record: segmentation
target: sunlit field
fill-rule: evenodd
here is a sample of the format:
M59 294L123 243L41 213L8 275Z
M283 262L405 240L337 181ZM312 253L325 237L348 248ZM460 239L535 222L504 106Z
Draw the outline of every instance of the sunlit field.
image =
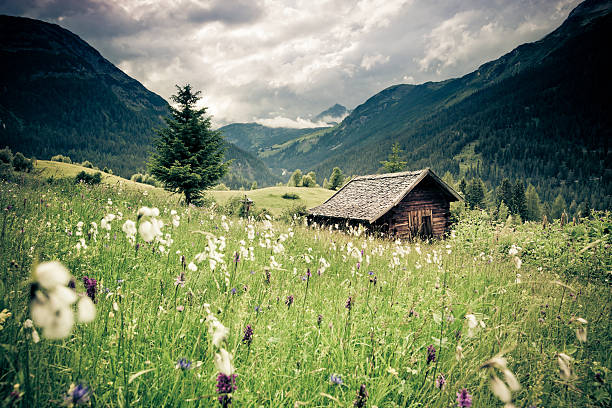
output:
M205 208L179 206L176 196L148 193L127 185L80 186L67 179L46 180L47 176L0 184L0 270L0 401L3 406L41 407L86 405L105 407L150 406L320 407L325 406L366 407L604 407L612 405L610 380L612 363L610 272L612 268L611 214L599 213L575 223L495 224L484 212L464 212L446 240L430 242L403 242L371 237L359 230L341 231L333 227L306 226L303 219L237 218L224 215L222 206L207 204Z

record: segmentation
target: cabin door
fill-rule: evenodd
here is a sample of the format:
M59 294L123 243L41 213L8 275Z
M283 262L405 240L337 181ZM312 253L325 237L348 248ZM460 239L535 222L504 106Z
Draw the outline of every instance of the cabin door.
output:
M422 216L422 219L420 231L420 235L422 239L428 239L432 237L433 235L433 231L432 224L431 215L425 215L427 216Z

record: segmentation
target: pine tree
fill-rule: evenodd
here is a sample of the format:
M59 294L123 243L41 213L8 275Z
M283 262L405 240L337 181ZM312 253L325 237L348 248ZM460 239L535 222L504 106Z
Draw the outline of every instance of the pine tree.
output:
M508 218L509 214L510 216L509 210L504 201L502 200L500 203L498 211L497 218L500 221L505 222Z
M511 213L516 213L513 200L513 188L511 183L508 178L503 178L501 185L498 189L497 200L498 203L504 201L508 207Z
M170 98L177 104L178 108L170 107L170 116L165 119L167 127L156 130L158 137L154 142L156 150L153 154L149 163L150 173L163 184L167 190L183 193L187 204L194 202L201 197L202 191L216 184L219 179L227 172L230 162L224 162L225 143L220 132L212 130L211 118L206 116L206 108L196 109L196 104L200 97L200 91L194 92L189 84L183 87L177 86L177 94Z
M329 189L334 190L335 190L343 184L345 177L341 170L337 167L334 167L331 174L329 181Z
M538 194L535 188L532 184L529 184L526 191L526 199L527 215L526 220L531 221L539 221L542 217L541 202Z
M527 208L525 192L524 187L522 181L517 180L514 186L513 191L513 196L512 200L514 205L515 213L519 215L523 220L527 219Z
M465 195L466 192L467 184L464 177L462 179L459 185L459 189L461 193Z
M553 219L557 219L561 218L562 215L566 209L566 203L561 194L559 194L555 199L552 205L551 212L551 216Z
M388 155L388 160L379 162L384 166L385 172L390 173L399 172L405 170L407 162L405 161L401 161L400 158L402 151L398 142L395 142L392 147L392 153Z
M470 182L467 187L467 191L465 195L466 201L470 209L477 208L483 208L484 204L485 194L485 190L484 186L482 182L479 178L473 178Z

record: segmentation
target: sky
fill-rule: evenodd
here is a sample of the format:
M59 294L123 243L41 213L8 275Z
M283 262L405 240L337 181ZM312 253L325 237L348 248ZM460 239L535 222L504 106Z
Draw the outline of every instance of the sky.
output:
M0 13L34 18L58 24L78 35L126 73L167 100L175 91L175 85L191 84L193 88L202 91L201 106L206 106L217 126L235 122L255 122L274 127L315 127L312 117L338 102L351 110L390 85L403 83L416 84L461 76L527 42L537 41L560 25L580 0L200 0L0 0Z

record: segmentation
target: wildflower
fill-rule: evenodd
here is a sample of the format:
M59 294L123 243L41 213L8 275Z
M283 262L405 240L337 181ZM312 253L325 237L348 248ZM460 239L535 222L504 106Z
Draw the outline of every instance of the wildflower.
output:
M362 384L359 389L357 393L357 397L355 401L354 402L354 407L358 408L362 408L366 407L366 405L368 397L368 392L367 392L365 384Z
M184 306L182 305L178 305L177 307L176 305L176 310L179 312L183 312L184 310Z
M349 296L346 302L345 307L350 312L352 308L353 304L353 301L352 296Z
M234 369L232 363L232 356L223 348L221 348L218 353L215 354L214 359L214 364L218 371L226 375L226 376L230 376L234 373Z
M188 269L193 272L197 271L197 266L192 262L187 265L187 269Z
M76 385L72 383L67 393L67 394L64 398L64 405L69 407L73 407L77 405L84 405L88 403L90 399L91 391L89 387L85 385L80 383Z
M34 278L44 289L52 289L61 286L65 286L69 283L71 276L67 269L60 263L56 261L52 261L48 262L43 262L37 266L34 272Z
M270 284L271 275L270 272L268 268L265 268L265 282L266 284Z
M463 349L461 345L457 343L455 355L457 361L459 361L464 357L463 353Z
M579 341L583 343L587 341L587 330L586 325L589 323L584 319L579 317L577 318L573 318L569 321L578 323L576 329L576 336Z
M233 374L227 375L223 373L219 373L217 377L217 392L219 395L218 400L222 407L224 408L228 407L231 403L231 393L237 389L237 387L235 383L237 375Z
M180 358L177 362L175 366L175 369L179 369L183 371L185 371L191 369L192 362L184 358Z
M343 381L340 375L336 374L331 374L330 377L330 382L335 385L343 385Z
M126 235L128 239L132 242L136 239L135 238L137 231L135 222L130 220L126 220L123 225L122 228L123 231Z
M571 367L571 363L572 357L564 353L557 353L557 360L559 367L560 372L560 376L563 380L567 381L571 379L573 375Z
M430 364L431 362L435 362L436 358L436 350L434 346L433 345L429 345L427 348L427 364Z
M93 278L89 278L88 276L84 276L83 278L83 282L85 286L87 292L87 296L94 302L96 302L96 298L95 300L97 289L97 280Z
M243 337L242 342L247 344L249 346L251 345L253 338L253 330L251 326L252 325L247 325L245 328Z
M54 339L63 338L69 335L74 322L74 315L70 305L75 303L78 298L75 292L66 286L70 280L70 275L65 267L58 262L43 262L35 268L34 275L39 280L31 285L31 294L30 311L33 322L44 329L44 333L47 338Z
M12 316L11 311L10 313L8 309L3 309L0 313L0 332L3 328L3 326L7 319L11 317Z
M82 296L81 297L77 304L77 320L82 323L87 323L91 322L95 319L96 313L96 309L94 303L89 296Z
M457 403L459 408L468 408L472 406L472 396L469 394L467 389L463 388L461 391L457 392Z
M237 289L236 288L232 288L231 291L232 295L235 295L237 293Z
M435 384L436 388L440 389L440 390L444 389L446 382L445 376L441 373L440 373L437 378L436 377Z
M293 295L288 295L285 301L285 304L290 308L293 303L294 299Z
M171 214L172 218L172 224L175 228L179 226L180 222L180 217L177 213L176 210L172 210L170 214Z
M507 367L506 359L500 356L496 356L484 363L480 369L487 368L490 376L490 384L491 390L500 400L506 404L510 404L512 399L511 391L517 391L520 389L520 385L512 372ZM501 370L504 375L505 382L500 379L496 374L495 369Z
M322 324L323 317L320 313L317 318L317 324L320 328L321 322Z
M175 278L175 280L174 285L184 287L186 281L185 280L185 275L184 271L180 273L180 275Z

